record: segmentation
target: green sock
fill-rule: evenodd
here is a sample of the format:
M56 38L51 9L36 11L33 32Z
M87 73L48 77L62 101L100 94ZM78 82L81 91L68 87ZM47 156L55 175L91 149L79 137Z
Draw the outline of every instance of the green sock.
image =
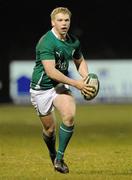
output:
M74 126L70 126L70 127L67 126L62 123L60 127L59 134L59 146L57 154L57 159L61 160L63 158L64 154L66 148L73 133Z

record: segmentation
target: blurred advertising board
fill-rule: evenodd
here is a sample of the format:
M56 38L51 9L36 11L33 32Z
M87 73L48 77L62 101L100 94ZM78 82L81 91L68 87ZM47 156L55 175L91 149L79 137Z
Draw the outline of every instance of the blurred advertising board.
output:
M111 59L113 60L89 60L87 61L89 69L89 72L97 74L99 78L100 82L100 90L98 96L93 100L88 102L91 103L95 103L99 102L104 103L125 103L132 102L132 61L130 60L115 60ZM34 61L12 61L10 64L10 96L14 103L18 104L25 103L27 104L30 103L30 95L29 93L30 81L34 65ZM74 64L71 60L70 65L69 72L69 76L75 79L81 78L79 74L77 72ZM78 103L86 103L81 94L78 90L73 87L70 87Z
M10 93L10 97L15 104L25 104L30 103L30 97L29 90L31 77L34 64L34 62L32 61L26 61L22 60L24 61L12 61L10 64L9 72L10 78L10 87L9 89Z

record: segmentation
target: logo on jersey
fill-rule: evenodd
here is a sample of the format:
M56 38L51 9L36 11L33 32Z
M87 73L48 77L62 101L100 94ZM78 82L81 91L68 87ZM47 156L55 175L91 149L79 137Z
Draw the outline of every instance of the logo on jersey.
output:
M66 62L65 57L62 51L57 52L59 51L55 51L55 56L56 64L56 68L60 70L67 70L67 60Z

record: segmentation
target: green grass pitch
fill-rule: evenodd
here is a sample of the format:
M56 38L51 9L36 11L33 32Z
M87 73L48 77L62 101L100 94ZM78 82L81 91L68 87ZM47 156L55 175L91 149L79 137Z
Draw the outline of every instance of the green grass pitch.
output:
M69 166L70 170L70 174L62 174L55 172L49 158L47 149L42 139L42 127L38 117L37 116L35 111L32 106L0 105L0 180L76 180L128 180L132 179L132 104L114 104L116 105L108 104L88 104L86 105L78 105L77 110L74 133L65 154L65 159ZM60 115L56 112L57 118L57 128L60 122ZM58 138L57 140L57 146L58 144Z

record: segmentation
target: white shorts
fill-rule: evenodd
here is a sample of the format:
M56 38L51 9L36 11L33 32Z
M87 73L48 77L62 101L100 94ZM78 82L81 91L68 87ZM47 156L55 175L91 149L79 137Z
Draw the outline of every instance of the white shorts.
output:
M31 98L31 102L35 109L36 109L37 113L39 116L43 116L48 114L54 110L53 101L58 95L59 94L65 91L69 91L69 87L67 86L62 85L58 87L56 88L58 89L54 88L47 90L36 90L30 89Z

